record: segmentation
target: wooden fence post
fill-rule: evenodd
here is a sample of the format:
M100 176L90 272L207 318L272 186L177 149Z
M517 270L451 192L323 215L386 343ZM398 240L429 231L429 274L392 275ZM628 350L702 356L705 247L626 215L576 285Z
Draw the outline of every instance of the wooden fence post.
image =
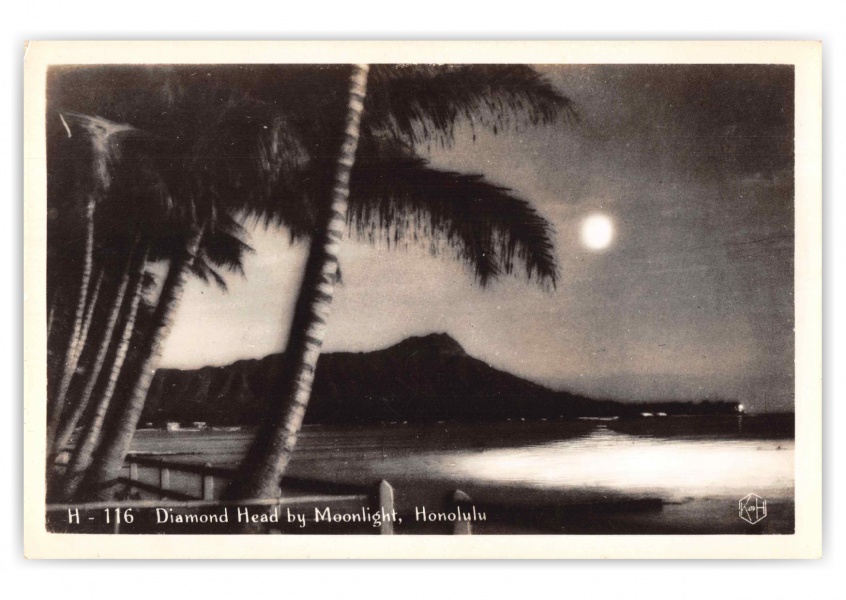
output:
M208 473L204 473L202 476L202 496L204 500L214 500L214 477ZM204 468L211 468L211 463L206 463Z
M392 519L395 509L394 498L394 491L391 485L387 481L383 480L379 483L378 499L379 507L383 515L390 515ZM381 524L380 535L394 535L394 524L392 520L385 519Z
M160 467L160 488L162 491L161 498L163 499L167 497L166 491L170 489L170 469L166 467Z
M457 489L454 494L452 499L459 514L463 504L466 507L472 501L469 495L462 491ZM472 527L470 521L465 521L458 519L455 523L453 529L453 535L472 535Z

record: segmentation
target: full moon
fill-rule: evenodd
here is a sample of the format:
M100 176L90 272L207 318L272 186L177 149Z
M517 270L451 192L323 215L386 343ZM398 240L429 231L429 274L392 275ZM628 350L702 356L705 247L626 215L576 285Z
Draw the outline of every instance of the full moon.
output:
M600 250L608 247L612 242L614 231L613 223L609 217L603 214L594 214L584 219L581 228L581 235L582 243L587 247L594 250Z

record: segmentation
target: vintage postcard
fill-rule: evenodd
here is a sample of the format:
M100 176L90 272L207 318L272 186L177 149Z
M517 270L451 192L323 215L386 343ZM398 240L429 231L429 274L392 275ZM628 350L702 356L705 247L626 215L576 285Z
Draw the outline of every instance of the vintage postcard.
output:
M25 49L25 553L32 558L816 558L821 552L821 45L814 42L202 42L33 42Z

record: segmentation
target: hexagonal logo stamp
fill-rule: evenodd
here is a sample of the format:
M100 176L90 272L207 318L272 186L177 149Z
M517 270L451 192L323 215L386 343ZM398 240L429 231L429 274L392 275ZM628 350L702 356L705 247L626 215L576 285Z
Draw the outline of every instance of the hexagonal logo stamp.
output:
M750 493L739 501L739 514L740 518L749 523L754 524L764 519L767 515L767 503L765 499L753 493Z

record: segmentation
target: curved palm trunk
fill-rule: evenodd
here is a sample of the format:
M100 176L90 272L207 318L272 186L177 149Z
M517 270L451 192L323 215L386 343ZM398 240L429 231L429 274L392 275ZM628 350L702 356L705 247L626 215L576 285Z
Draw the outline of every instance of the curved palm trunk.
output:
M348 203L350 174L354 164L360 129L360 122L366 91L368 65L355 65L352 70L344 140L340 148L329 206L325 213L323 228L313 240L286 353L289 363L286 381L281 383L276 411L269 426L260 431L240 470L249 474L238 483L233 494L242 499L274 497L278 495L281 480L295 447L311 394L312 384L325 333L337 276L340 241L347 226L346 217Z
M172 261L155 310L149 332L144 340L144 354L133 372L134 379L126 402L117 408L112 428L104 431L103 437L85 477L82 487L84 496L108 499L111 494L110 484L119 474L130 446L166 339L168 335L195 257L203 237L203 230L199 229L190 238L183 253Z
M138 259L133 259L131 252L127 258L119 287L115 296L112 308L108 317L100 344L85 386L73 411L67 419L63 422L54 442L52 450L55 455L67 442L77 425L80 419L87 409L105 362L114 334L130 281L133 277L132 268L133 264L139 265ZM146 258L146 252L140 259L140 265L142 273Z
M140 267L133 277L130 303L106 386L95 408L90 421L83 434L77 443L74 453L67 467L61 492L62 496L65 500L71 500L91 463L93 455L101 437L102 429L111 401L116 389L118 380L128 353L139 307L143 294L143 283L146 259L146 250L140 262Z
M60 418L71 380L76 368L77 352L79 339L83 325L93 264L94 226L95 197L91 195L88 200L86 217L87 221L86 244L82 276L80 286L80 290L74 320L74 324L68 342L68 347L65 354L64 362L55 397L52 401L48 411L48 422L52 423L54 419ZM48 437L48 444L52 442Z
M47 327L47 339L49 339L51 333L55 315L56 305L56 300L54 299L53 303L52 303L48 314Z
M69 390L85 345L104 276L101 270L90 296L79 335L71 364L70 376L62 380L62 385L57 394L57 400L58 404L50 417L47 433L48 451L53 449L55 445L55 437L62 418Z
M76 350L76 360L77 366L85 348L91 324L104 277L104 271L101 270L96 281L94 288L90 295L86 312Z

